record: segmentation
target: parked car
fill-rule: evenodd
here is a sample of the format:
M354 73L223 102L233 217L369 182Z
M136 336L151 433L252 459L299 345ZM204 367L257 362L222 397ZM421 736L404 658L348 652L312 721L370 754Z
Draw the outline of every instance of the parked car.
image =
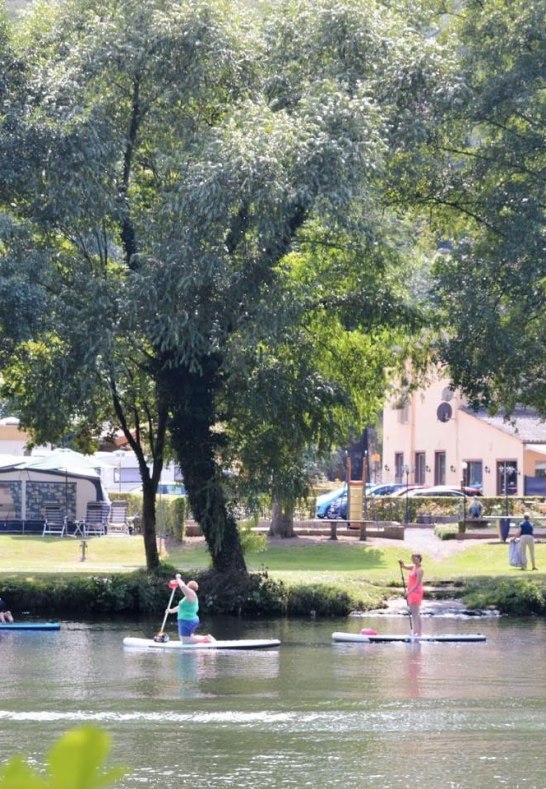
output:
M316 501L315 518L325 518L329 506L339 498L344 495L346 496L346 484L342 487L321 495L317 497Z
M384 484L378 484L371 486L367 493L368 496L391 496L397 494L398 491L406 489L406 483L386 483Z
M335 519L337 518L345 520L347 517L347 495L345 491L344 493L328 506L325 516L328 519Z
M403 483L392 483L388 484L366 485L366 497L398 495L398 491L405 492L407 486ZM347 493L344 492L328 505L325 515L327 519L337 519L347 520Z
M454 497L465 498L465 493L459 488L438 485L429 487L417 488L408 491L406 495L409 497Z

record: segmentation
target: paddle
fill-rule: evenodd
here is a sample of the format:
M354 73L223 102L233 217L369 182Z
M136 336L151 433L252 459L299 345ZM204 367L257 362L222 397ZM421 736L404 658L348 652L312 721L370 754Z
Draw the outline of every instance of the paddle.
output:
M164 631L165 626L168 616L168 609L171 607L175 592L178 587L178 582L175 580L170 580L168 584L169 588L172 590L167 608L164 617L160 631L154 636L153 641L160 643L165 643L169 641L169 637Z
M403 571L402 561L399 561L399 565L401 574L402 582L404 591L404 595L406 600L411 633L413 636L413 622L411 614L411 611L407 602L407 591L405 579Z

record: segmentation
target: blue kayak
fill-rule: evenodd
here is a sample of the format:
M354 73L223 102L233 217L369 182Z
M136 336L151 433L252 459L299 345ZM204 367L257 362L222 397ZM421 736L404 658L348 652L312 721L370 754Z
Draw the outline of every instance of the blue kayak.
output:
M13 630L24 630L55 631L60 629L60 623L52 621L46 622L22 622L4 623L0 623L0 631Z

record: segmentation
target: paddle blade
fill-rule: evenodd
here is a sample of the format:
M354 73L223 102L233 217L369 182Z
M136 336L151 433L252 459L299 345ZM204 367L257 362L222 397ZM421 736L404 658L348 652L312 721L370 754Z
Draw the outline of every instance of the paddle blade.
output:
M176 589L178 586L178 582L175 580L173 579L168 582L168 587L171 589Z
M169 640L169 636L165 633L160 633L155 636L154 637L154 642L159 643L167 643Z

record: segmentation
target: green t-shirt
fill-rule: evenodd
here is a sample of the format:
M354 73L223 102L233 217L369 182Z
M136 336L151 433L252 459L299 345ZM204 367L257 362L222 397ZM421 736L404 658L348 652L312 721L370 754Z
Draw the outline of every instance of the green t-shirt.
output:
M199 608L199 603L197 598L193 601L189 601L185 596L181 601L179 605L178 612L177 616L178 620L193 620L197 615Z

